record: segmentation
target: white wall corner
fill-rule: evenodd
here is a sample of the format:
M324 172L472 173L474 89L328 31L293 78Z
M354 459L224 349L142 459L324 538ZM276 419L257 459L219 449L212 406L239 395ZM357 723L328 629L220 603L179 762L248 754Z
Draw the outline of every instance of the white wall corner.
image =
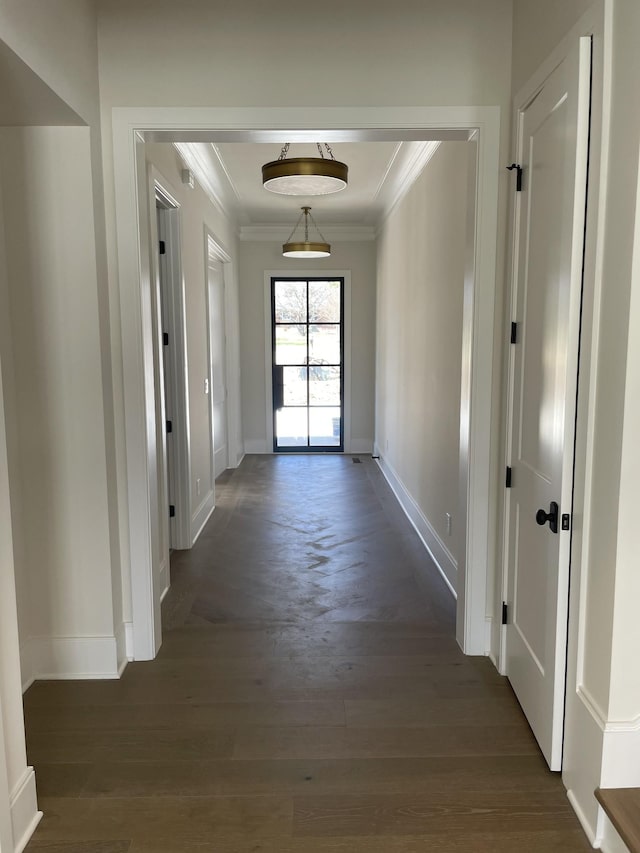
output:
M191 530L192 546L194 545L212 513L215 507L214 495L214 491L210 490L205 496L193 515L191 523Z
M123 620L117 627L115 633L116 647L118 670L118 675L121 675L125 668L129 660L131 660L128 654L127 635L127 624Z
M134 660L133 621L123 622L125 634L125 643L126 657L129 662Z
M629 849L620 836L608 817L603 812L602 817L602 831L601 836L596 844L603 853L629 853Z
M20 659L22 686L23 695L35 680L33 657L33 643L32 638L29 638L20 645Z
M352 453L369 455L373 455L373 443L371 439L355 438L350 439L349 446L344 448L346 453Z
M15 787L10 798L10 806L14 845L14 853L22 853L42 817L42 812L38 810L36 790L36 779L33 767L25 767L24 774Z
M377 460L380 468L403 510L423 543L454 597L457 581L457 562L440 538L416 502L392 467L387 461L381 457Z
M255 439L245 439L244 444L246 454L269 454L273 452L272 448L268 447L267 441L263 439L253 440Z
M63 637L34 637L31 641L32 647L33 675L35 679L67 679L71 680L94 679L117 679L119 675L119 662L117 641L115 636L85 636Z

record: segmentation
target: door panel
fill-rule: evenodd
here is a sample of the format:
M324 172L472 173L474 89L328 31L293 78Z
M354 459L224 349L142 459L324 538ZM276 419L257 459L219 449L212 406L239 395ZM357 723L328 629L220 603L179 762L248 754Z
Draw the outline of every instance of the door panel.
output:
M523 178L516 249L515 318L518 331L513 362L513 388L511 418L512 483L509 498L508 600L511 614L506 630L507 674L551 769L561 768L563 727L570 540L570 530L553 532L549 523L535 516L540 510L547 514L553 501L560 505L559 513L571 513L572 469L586 187L590 45L582 39L579 46L556 68L532 102L519 115L520 160Z
M306 449L312 451L343 450L343 281L313 279L301 280L273 279L272 286L273 393L274 427L274 450L279 451Z

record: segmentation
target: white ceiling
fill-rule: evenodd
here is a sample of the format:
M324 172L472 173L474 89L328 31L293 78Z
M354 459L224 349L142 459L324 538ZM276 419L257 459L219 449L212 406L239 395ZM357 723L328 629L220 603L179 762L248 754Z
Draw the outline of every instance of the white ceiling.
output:
M306 197L284 196L265 190L262 184L261 168L264 163L278 159L282 146L274 143L232 142L198 142L174 143L185 163L212 198L220 205L235 211L242 230L254 232L261 227L277 226L293 228L302 205L309 204L320 228L334 226L343 227L374 228L415 180L438 146L439 142L393 141L330 143L334 156L348 165L349 178L346 190L324 196ZM287 157L319 156L316 145L309 143L292 143Z

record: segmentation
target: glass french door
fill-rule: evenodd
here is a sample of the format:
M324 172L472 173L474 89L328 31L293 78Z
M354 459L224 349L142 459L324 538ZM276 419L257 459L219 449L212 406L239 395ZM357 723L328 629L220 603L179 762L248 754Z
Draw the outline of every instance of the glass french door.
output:
M343 330L344 280L312 278L272 278L271 283L274 452L343 452Z

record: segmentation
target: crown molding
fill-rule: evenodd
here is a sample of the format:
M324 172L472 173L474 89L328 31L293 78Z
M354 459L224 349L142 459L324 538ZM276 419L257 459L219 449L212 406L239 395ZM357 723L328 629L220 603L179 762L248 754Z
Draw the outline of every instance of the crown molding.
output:
M222 214L231 215L239 202L236 190L222 167L216 150L209 143L189 142L173 142L174 147L184 163L185 167L192 171L198 183L214 205ZM232 194L232 199L228 198Z
M402 160L396 173L389 173L384 184L380 187L378 194L383 202L383 211L376 230L378 230L406 195L435 154L441 144L441 141L428 141L424 142L406 142L396 158L398 161Z
M376 237L374 226L350 225L323 225L321 229L324 237L329 242L365 242L374 241ZM239 240L246 242L252 241L261 242L284 242L291 231L291 223L277 225L242 225L239 230Z

